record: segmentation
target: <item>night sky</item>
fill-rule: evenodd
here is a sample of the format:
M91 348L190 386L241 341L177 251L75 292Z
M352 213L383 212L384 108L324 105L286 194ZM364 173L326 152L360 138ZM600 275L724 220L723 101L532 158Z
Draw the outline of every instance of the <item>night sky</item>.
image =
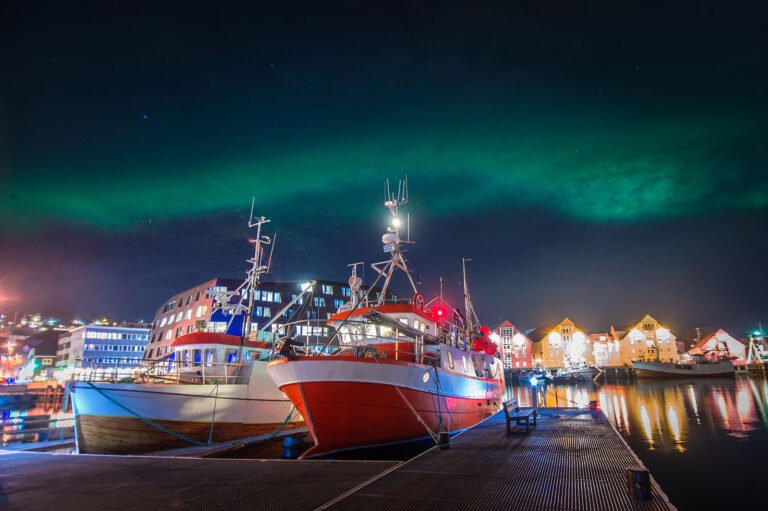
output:
M245 224L253 195L257 213L270 217L278 234L273 279L346 279L348 262L384 260L380 242L388 217L382 204L384 179L409 175L413 247L409 253L426 295L437 292L439 276L446 276L446 294L457 299L461 257L468 257L472 292L481 320L494 326L507 318L525 330L568 317L593 330L638 320L648 312L677 332L704 325L723 326L740 335L767 319L768 93L766 10L757 2L550 2L546 1L386 2L43 2L11 0L0 4L0 313L45 311L65 315L149 319L165 298L213 276L242 276L249 253Z

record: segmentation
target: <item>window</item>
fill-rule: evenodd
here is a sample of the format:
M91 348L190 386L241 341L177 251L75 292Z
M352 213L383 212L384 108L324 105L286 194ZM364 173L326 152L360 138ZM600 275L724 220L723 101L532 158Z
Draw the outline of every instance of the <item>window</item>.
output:
M447 353L449 365L450 369L454 369L454 364L453 353L449 350Z
M154 349L150 349L147 355L148 360L149 359L152 358Z
M182 331L182 327L177 327L176 330L175 337L177 337L178 338L181 334L183 330Z
M193 351L193 360L195 364L200 364L202 360L201 354L201 350L200 349L196 349L194 350Z
M235 363L237 360L237 350L231 349L230 349L226 351L226 359L227 363Z
M344 303L344 300L342 299L334 299L333 304L334 302L334 307L337 309L341 307Z
M343 287L341 288L342 296L349 297L351 296L351 289L348 287Z
M246 361L250 361L252 357L252 350L250 350L245 353L245 359Z
M176 322L182 321L181 320L183 316L183 312L179 311L176 317Z
M271 308L269 307L264 307L263 310L263 316L266 317L271 317Z
M325 307L325 301L324 297L314 297L314 306L317 307Z
M170 340L172 336L172 329L170 329L166 332L165 339L166 340Z
M269 291L262 291L262 300L265 301L269 301L269 302L273 301L273 293Z
M191 320L192 318L192 313L193 313L192 309L188 309L186 312L185 317L186 320Z
M273 299L274 302L277 303L281 302L281 296L279 292L274 292Z
M199 301L201 297L201 292L202 291L198 290L195 298L195 301Z
M333 289L331 285L321 285L322 293L328 295L332 295L333 293Z
M213 349L206 349L205 352L205 365L208 366L212 366L215 362L215 350Z
M160 323L160 327L164 327L167 323L167 318L165 317L163 317Z

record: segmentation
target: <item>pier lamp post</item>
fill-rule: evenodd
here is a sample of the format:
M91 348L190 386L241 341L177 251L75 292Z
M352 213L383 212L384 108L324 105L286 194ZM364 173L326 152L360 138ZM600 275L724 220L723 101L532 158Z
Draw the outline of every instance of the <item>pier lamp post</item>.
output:
M537 408L538 407L537 402L537 390L538 380L535 375L530 378L531 389L532 393L532 404L533 408Z

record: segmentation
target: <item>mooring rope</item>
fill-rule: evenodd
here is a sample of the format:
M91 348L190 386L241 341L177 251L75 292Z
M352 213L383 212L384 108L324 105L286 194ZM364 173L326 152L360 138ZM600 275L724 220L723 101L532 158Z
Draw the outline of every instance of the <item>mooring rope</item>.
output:
M130 409L107 394L104 390L97 387L91 382L85 381L89 386L110 401L122 409L141 420L143 422L161 431L197 446L204 446L209 444L196 440L175 432L153 421Z

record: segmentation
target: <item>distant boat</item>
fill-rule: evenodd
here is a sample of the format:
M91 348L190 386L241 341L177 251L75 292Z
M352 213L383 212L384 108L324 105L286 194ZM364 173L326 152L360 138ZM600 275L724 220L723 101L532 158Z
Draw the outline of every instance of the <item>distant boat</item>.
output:
M687 378L710 377L733 377L735 374L735 369L731 360L708 361L702 357L695 357L694 361L686 363L660 362L633 362L633 367L638 378Z
M548 383L552 381L553 377L551 373L547 369L541 368L540 369L524 370L519 372L517 377L519 382L531 382L534 377L538 383Z

